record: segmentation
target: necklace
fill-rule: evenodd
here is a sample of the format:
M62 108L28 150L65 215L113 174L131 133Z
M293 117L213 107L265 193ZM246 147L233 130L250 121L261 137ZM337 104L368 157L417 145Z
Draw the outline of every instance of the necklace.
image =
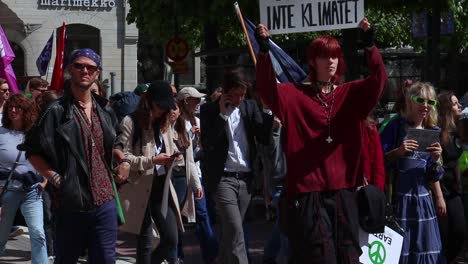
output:
M332 98L331 103L329 108L328 105L320 96L320 91L318 87L317 86L317 91L316 96L320 102L326 115L327 124L328 132L328 136L325 140L329 145L333 140L333 138L331 136L331 116L333 109L335 96L334 98L334 91L333 87L330 88L331 92L330 91Z

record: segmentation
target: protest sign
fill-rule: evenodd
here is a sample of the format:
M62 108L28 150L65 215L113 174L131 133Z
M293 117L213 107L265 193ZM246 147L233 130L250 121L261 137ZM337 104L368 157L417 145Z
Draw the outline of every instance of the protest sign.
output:
M261 23L268 27L270 34L275 34L305 32L327 30L350 28L356 28L364 15L364 0L260 0L260 15Z
M370 234L360 229L359 234L360 245L363 252L359 259L360 263L367 264L375 264L398 263L402 249L403 239L402 235L401 235L389 227L385 226L385 230L384 233L374 234Z

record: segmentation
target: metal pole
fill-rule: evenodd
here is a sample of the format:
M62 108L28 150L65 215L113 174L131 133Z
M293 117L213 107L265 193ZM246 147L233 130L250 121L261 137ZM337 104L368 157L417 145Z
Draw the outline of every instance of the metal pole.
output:
M113 95L115 91L115 81L114 83L115 75L116 75L115 72L110 72L110 77L111 75L110 81L111 95Z

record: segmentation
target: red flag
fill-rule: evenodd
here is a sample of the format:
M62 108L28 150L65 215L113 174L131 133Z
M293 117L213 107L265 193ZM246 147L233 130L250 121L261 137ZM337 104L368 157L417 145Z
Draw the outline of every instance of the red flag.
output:
M66 33L66 29L65 22L63 22L60 33L57 45L56 51L56 55L53 72L50 86L50 90L59 91L63 90L64 88L64 55L65 47Z

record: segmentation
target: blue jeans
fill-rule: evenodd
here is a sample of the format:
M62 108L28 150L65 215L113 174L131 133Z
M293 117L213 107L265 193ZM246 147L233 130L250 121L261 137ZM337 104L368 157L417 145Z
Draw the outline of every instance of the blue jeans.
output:
M196 234L198 239L200 243L200 248L203 259L206 264L212 263L218 254L218 243L215 235L213 231L208 212L207 208L206 199L206 194L199 200L195 199L196 219Z
M88 263L93 264L115 264L117 232L117 212L114 198L97 207L94 210L85 212L72 212L56 211L56 238L55 242L56 258L55 263L77 263L79 257L84 247L88 247Z
M18 208L20 208L29 230L31 246L32 263L37 264L48 263L48 259L45 235L43 221L43 208L41 191L37 188L28 192L24 191L13 191L7 190L2 197L2 210L0 226L0 255L4 255L5 248L12 225Z

